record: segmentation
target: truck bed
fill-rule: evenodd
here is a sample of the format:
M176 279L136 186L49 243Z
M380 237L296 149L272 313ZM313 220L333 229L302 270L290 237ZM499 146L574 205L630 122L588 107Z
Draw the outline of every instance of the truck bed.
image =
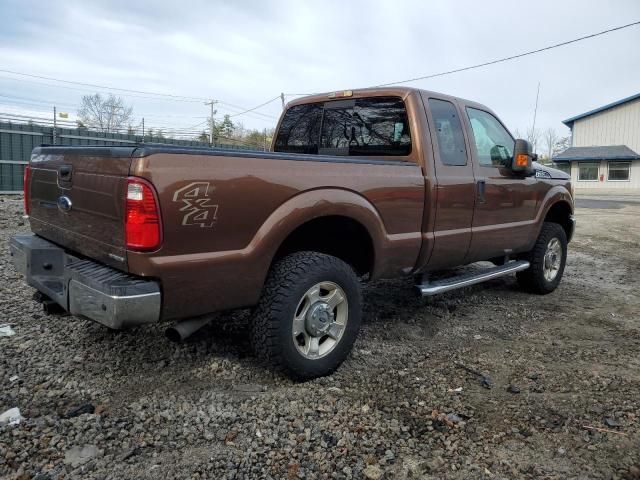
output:
M177 318L255 304L272 260L289 234L318 215L349 219L372 233L374 246L360 246L364 256L374 247L379 253L371 272L374 277L398 275L413 269L421 247L425 189L425 181L416 151L412 158L374 157L357 157L201 148L141 144L130 147L40 147L33 152L31 179L31 223L33 232L78 256L93 259L122 271L143 277L162 279L163 299L162 318ZM146 180L156 190L162 219L163 242L157 250L141 252L127 249L123 232L127 179L132 177ZM335 235L335 249L354 241L351 227ZM70 211L62 211L56 204L62 195L74 202ZM64 166L72 167L72 181L59 180Z

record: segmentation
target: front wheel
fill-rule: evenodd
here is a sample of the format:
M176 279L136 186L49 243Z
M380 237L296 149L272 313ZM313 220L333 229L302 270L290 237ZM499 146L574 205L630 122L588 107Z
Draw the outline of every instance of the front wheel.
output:
M252 322L252 342L256 355L277 369L285 371L292 378L302 380L330 374L343 362L352 348L359 330L361 314L361 297L359 281L351 267L338 258L315 252L298 252L287 256L277 262L270 271Z
M517 273L517 277L521 286L530 291L541 294L546 294L555 290L560 282L565 268L567 253L567 240L565 230L557 223L544 222L540 234L533 249L522 258L530 262L531 266L526 270Z

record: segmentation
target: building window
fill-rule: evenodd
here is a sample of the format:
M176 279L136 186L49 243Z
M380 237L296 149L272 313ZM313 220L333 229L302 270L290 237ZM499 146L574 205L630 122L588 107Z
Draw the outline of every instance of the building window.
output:
M608 181L629 181L630 175L630 162L608 162Z
M578 170L578 181L598 181L598 167L599 167L598 163L579 163Z

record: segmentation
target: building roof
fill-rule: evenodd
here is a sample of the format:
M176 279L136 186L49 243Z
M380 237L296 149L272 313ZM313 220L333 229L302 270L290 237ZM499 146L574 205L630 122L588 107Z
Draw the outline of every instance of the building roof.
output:
M572 117L562 121L567 127L572 128L575 121L594 114L599 113L604 111L618 106L635 100L640 99L640 93L633 95L614 102L595 109L589 111L579 115Z
M561 153L553 158L553 162L584 161L615 160L633 160L640 159L640 155L625 145L614 145L611 146L571 147Z

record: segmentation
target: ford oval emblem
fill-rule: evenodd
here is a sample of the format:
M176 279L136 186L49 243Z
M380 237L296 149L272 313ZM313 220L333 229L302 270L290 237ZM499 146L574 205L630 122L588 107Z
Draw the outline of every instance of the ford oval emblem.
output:
M66 196L60 196L57 201L57 205L60 210L65 212L69 212L72 208L72 202L70 198Z

